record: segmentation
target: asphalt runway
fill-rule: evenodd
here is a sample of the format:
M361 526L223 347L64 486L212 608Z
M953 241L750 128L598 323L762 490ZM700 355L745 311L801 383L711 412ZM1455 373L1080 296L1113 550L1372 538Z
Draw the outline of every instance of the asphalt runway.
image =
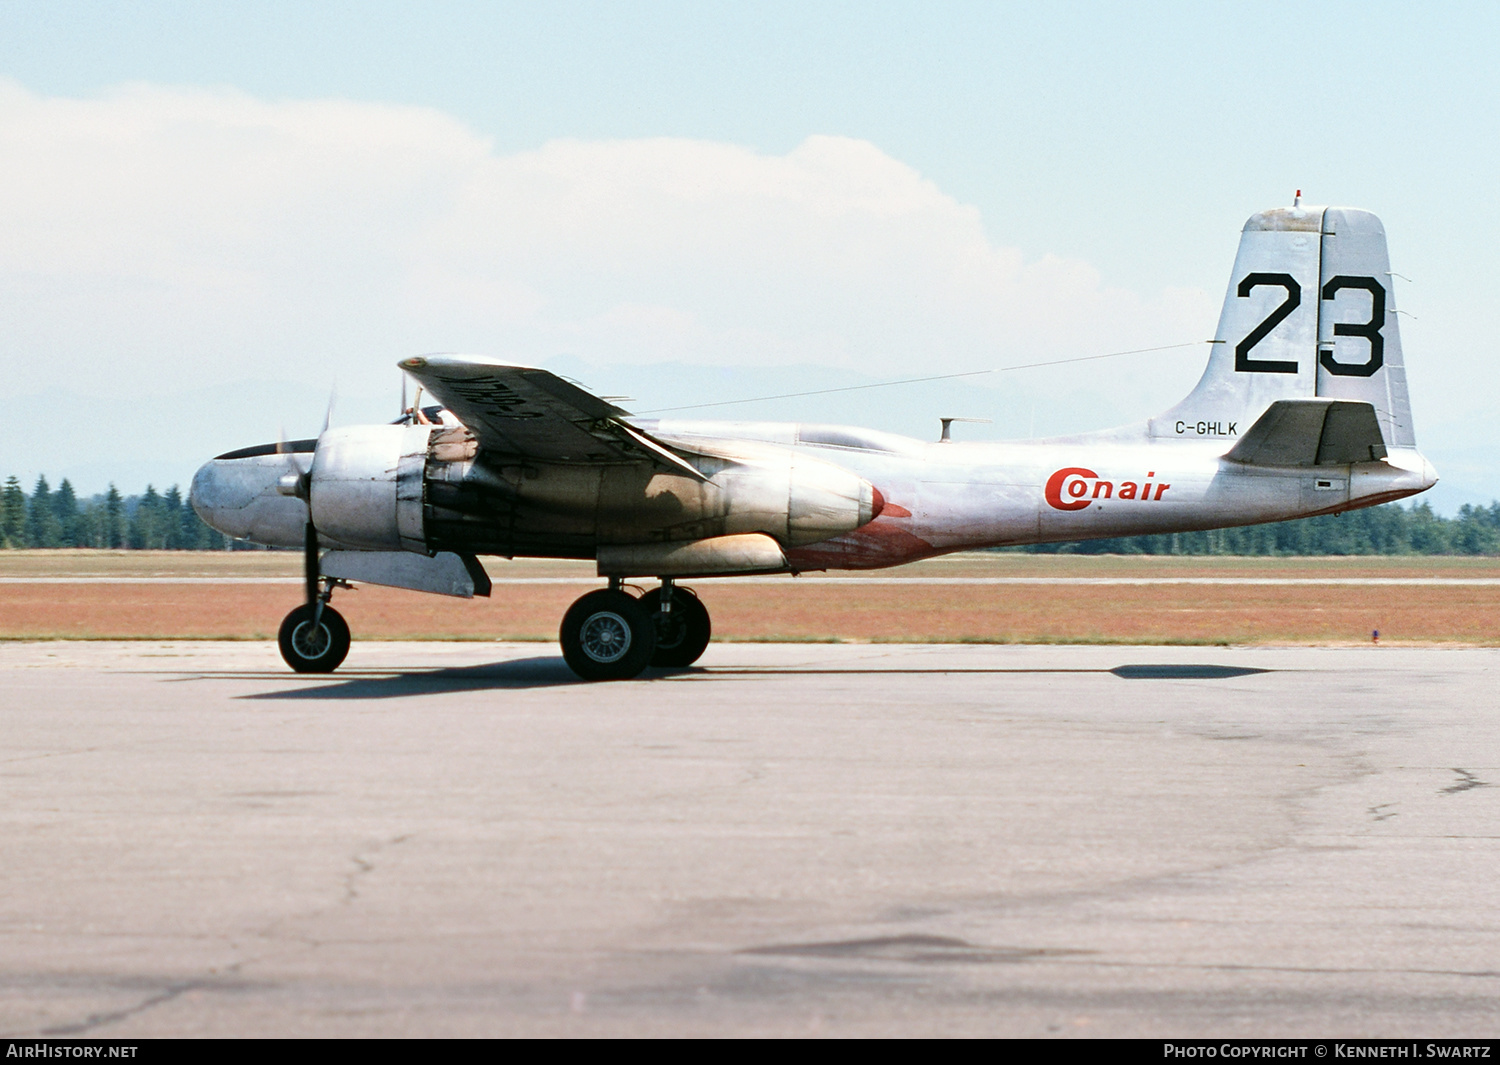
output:
M942 577L926 576L882 577L857 573L841 576L774 575L699 578L692 581L695 586L796 583L814 585L931 586L995 586L1020 585L1095 586L1190 585L1219 586L1308 586L1429 587L1433 586L1486 587L1500 586L1500 578L1337 576L1299 577L1198 577L1174 575L1133 577L1067 577L1045 576L975 577ZM92 576L0 576L0 585L302 585L305 578L282 576L133 576L96 575ZM587 575L576 577L492 577L494 586L525 585L597 586L603 578Z
M0 643L3 827L0 831L0 1033L22 1037L501 1035L1495 1036L1500 1030L1500 795L1496 681L1500 650L716 644L699 668L603 686L576 684L550 644L357 643L344 670L328 679L292 676L267 643Z

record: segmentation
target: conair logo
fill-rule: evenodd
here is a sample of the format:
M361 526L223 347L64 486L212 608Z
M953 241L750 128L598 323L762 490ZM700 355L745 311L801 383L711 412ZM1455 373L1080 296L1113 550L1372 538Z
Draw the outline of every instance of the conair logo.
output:
M1160 500L1171 485L1167 483L1153 483L1154 471L1149 472L1143 482L1125 481L1118 484L1118 492L1114 482L1102 479L1093 471L1085 468L1071 467L1060 469L1053 473L1046 483L1044 493L1047 503L1055 509L1069 511L1085 509L1095 500L1113 498L1145 501Z

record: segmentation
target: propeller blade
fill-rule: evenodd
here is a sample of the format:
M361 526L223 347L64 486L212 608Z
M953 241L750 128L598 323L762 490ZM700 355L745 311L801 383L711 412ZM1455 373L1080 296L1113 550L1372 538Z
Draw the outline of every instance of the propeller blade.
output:
M331 424L331 419L335 404L337 392L336 382L331 388L328 402L325 413L325 419L322 430L323 434L327 432Z
M285 456L287 465L299 473L304 472L300 461L295 451L293 451L287 437L284 424L280 425L276 454Z

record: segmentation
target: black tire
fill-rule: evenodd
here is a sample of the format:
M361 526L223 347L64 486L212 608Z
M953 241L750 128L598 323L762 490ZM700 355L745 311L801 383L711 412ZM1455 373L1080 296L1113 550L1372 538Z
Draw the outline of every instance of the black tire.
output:
M670 611L664 616L660 611L662 589L658 588L642 597L640 603L655 622L656 636L655 651L651 659L651 666L680 668L691 665L703 654L711 639L711 624L708 612L696 595L690 589L674 588Z
M318 625L314 628L312 621L313 608L305 604L291 611L282 622L278 637L279 650L287 664L295 671L301 673L328 673L333 671L343 662L350 648L351 636L347 623L339 613L329 606L324 605Z
M580 678L591 681L629 679L637 676L650 664L655 647L655 629L652 620L636 598L622 591L601 590L584 595L569 608L562 622L559 637L565 661Z

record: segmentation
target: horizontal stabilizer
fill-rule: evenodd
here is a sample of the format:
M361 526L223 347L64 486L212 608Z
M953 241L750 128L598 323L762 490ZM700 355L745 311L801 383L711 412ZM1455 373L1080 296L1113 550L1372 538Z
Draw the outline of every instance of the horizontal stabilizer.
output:
M1225 457L1246 465L1286 467L1343 465L1382 460L1387 452L1373 405L1366 402L1317 398L1303 398L1274 401Z

